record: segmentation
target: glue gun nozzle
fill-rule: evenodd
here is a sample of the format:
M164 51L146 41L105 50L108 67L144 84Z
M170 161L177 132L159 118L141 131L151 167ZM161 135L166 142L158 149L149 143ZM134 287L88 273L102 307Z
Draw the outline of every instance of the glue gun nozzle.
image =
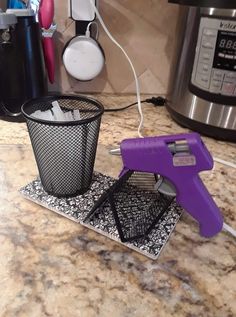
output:
M109 150L109 153L112 155L119 155L117 156L121 155L121 151L120 148L116 148L118 149L113 149Z

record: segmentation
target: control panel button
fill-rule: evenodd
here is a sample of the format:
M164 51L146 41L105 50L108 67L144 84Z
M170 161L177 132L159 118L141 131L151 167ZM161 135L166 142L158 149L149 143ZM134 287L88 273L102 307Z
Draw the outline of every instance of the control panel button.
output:
M202 68L204 72L208 72L210 68L209 65L205 64L204 65L203 63Z
M221 88L222 84L222 82L221 81L213 80L212 79L211 85L212 87L217 88Z
M207 53L205 53L202 55L202 59L205 61L209 61L211 58L211 54Z
M236 82L236 72L230 72L226 73L224 80L227 82L231 82L232 83Z
M215 53L211 50L207 49L201 49L201 50L199 58L199 63L203 63L212 64L213 58L213 53Z
M206 74L206 75L210 73L211 69L211 68L208 64L204 63L200 63L198 64L198 68L197 70L199 73Z
M197 85L198 84L202 87L208 89L209 89L210 84L210 80L209 76L204 75L200 73L197 73L196 78Z
M214 46L211 42L203 41L202 44L203 49L204 48L213 49L214 47Z
M215 47L216 39L208 36L203 35L202 40L202 47L208 49L213 49Z
M215 80L219 80L217 81L221 80L222 81L224 77L224 72L223 72L219 70L214 70L213 75L213 79Z
M222 85L222 81L214 80L214 78L211 82L210 91L214 93L220 93Z
M205 28L203 30L203 34L207 36L211 36L216 37L217 35L217 30Z
M235 90L235 84L229 83L224 82L222 88L222 93L226 95L233 95L233 94Z

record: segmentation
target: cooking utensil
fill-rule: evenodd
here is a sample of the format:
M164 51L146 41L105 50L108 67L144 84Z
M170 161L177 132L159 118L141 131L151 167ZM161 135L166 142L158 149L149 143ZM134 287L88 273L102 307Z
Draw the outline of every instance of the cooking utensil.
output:
M44 55L45 64L46 66L49 80L52 84L54 82L55 74L55 51L53 39L53 35L56 30L56 25L53 21L54 13L54 0L31 0L30 3L31 8L35 11L40 26L42 30L42 35L43 39L42 40Z
M42 32L43 39L42 40L44 55L45 62L48 74L49 81L52 83L54 82L55 76L55 50L53 38L53 35L56 30L57 27L56 24L52 24L49 29L43 29Z

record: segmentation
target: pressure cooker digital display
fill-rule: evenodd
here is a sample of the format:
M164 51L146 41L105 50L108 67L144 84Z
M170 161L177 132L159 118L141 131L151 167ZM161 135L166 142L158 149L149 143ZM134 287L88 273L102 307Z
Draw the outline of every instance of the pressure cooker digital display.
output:
M217 43L216 44L215 54L213 66L215 68L227 70L235 70L236 68L236 33L232 32L218 31Z
M219 49L235 50L236 50L236 37L234 35L232 36L229 35L233 33L222 32L218 32L220 33L219 41L218 39L218 45Z

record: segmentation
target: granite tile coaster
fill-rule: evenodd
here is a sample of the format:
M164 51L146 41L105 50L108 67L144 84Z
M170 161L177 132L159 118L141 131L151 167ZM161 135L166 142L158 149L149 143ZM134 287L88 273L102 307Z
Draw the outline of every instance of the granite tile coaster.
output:
M43 188L39 178L33 181L24 187L20 189L20 193L26 198L61 215L81 224L124 245L152 259L157 259L170 237L182 213L182 208L175 203L172 203L164 215L156 225L147 238L139 239L135 241L127 243L122 243L120 240L111 209L109 204L105 203L98 209L89 223L84 223L83 221L96 202L103 193L115 183L115 179L100 173L94 172L93 179L90 190L84 194L71 198L57 198L46 193Z

